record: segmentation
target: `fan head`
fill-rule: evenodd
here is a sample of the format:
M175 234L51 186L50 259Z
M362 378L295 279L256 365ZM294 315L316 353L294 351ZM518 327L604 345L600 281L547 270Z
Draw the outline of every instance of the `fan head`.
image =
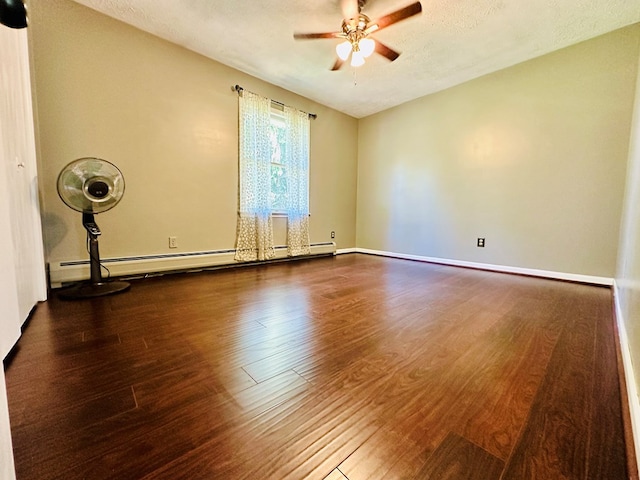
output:
M71 162L62 169L57 180L57 188L59 196L66 205L77 211L85 213L101 213L114 207L121 199L124 193L125 186L123 174L114 164L102 159L90 157L84 157Z

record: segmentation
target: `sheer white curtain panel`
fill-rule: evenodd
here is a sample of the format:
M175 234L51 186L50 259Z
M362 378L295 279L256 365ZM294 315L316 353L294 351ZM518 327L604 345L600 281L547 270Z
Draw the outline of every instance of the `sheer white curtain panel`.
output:
M287 252L289 256L310 255L309 222L309 159L310 123L308 114L294 108L285 106L284 111L287 138L286 143L286 170L288 194L287 199Z
M235 260L242 261L268 260L275 257L270 199L271 165L271 144L269 134L271 100L245 90L239 97L239 205Z

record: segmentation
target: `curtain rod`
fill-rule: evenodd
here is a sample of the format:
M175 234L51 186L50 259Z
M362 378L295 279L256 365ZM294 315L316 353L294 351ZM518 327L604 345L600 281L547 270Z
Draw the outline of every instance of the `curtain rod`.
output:
M243 87L236 84L236 85L232 87L232 90L236 91L239 95L244 89ZM317 114L304 112L312 119L316 119L317 118ZM277 105L282 106L286 106L282 103L272 99L270 99L271 102Z

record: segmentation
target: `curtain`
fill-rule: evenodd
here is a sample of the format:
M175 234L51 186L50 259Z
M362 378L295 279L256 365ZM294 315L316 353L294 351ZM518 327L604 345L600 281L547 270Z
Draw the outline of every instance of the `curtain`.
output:
M269 135L271 101L245 90L239 97L239 209L235 260L242 261L268 260L275 257L270 201L271 165L271 145Z
M287 140L286 156L287 196L287 254L291 256L310 254L309 225L309 155L310 123L308 114L285 105L284 110Z

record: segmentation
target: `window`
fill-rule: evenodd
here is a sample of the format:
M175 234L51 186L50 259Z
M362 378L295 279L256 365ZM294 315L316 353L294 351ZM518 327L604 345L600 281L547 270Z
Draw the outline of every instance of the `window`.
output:
M271 171L270 203L272 212L282 214L286 213L287 207L287 196L288 192L287 183L287 175L285 162L286 148L286 127L284 115L276 110L272 109L270 119L270 125L269 132L271 147Z
M310 254L309 231L309 114L285 105L281 111L273 109L271 100L246 91L240 97L239 126L239 205L236 250L235 258L239 261L265 260L275 256L271 215L275 213L285 215L287 219L287 255L292 256Z

